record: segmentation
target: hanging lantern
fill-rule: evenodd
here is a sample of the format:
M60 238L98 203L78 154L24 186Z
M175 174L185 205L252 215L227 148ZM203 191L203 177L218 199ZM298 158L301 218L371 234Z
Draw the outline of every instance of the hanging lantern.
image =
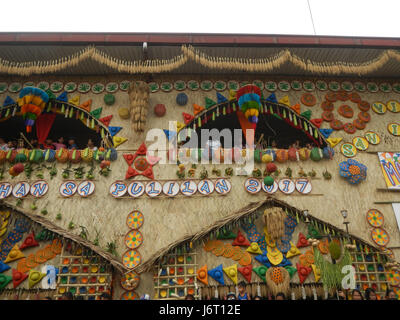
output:
M238 102L240 109L244 114L247 119L252 123L257 123L260 109L261 108L261 104L260 100L261 92L259 87L252 85L247 85L237 90L237 96Z
M42 112L46 104L49 100L49 96L46 92L38 88L30 87L26 87L21 90L19 95L18 104L21 108L21 113L25 121L26 130L28 133L32 131L32 127L34 124L36 119Z

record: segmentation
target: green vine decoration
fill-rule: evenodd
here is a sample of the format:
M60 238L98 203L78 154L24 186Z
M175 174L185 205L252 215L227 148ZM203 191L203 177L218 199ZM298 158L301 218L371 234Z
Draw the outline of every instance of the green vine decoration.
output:
M81 231L79 235L80 237L86 240L88 239L88 231L86 227L84 226L80 226L82 225L78 226L81 228Z
M76 179L82 179L85 173L84 168L83 166L79 166L79 167L73 169L74 173L75 180Z
M71 171L71 163L68 163L67 167L63 169L62 173L62 177L65 179L68 179Z
M107 252L111 253L112 255L117 256L117 254L116 250L117 246L115 241L111 241L113 242L108 242L107 245Z

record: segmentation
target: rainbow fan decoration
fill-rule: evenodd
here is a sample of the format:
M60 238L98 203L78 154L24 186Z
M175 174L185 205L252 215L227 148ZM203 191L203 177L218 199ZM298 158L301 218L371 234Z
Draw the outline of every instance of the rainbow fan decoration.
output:
M32 87L26 87L21 90L19 95L18 104L21 108L21 114L25 120L26 130L28 133L32 131L32 128L36 120L42 112L46 104L49 100L48 94L44 91L38 88Z
M257 123L258 121L259 112L261 107L261 103L260 99L261 95L261 91L260 88L254 85L246 85L239 89L236 95L240 109L249 122L253 123Z

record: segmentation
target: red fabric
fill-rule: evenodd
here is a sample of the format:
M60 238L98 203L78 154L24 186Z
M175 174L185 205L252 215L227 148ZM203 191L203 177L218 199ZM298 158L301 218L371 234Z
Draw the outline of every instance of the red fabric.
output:
M36 120L36 132L39 144L43 144L47 138L51 128L53 124L56 117L56 114L51 113L53 114L45 113L47 114L41 114Z
M247 145L252 146L254 143L254 136L257 124L258 123L253 123L249 122L247 118L245 117L243 112L241 111L237 111L237 116L243 132L247 143ZM252 129L254 130L254 134L248 137L247 137L246 133L246 129Z

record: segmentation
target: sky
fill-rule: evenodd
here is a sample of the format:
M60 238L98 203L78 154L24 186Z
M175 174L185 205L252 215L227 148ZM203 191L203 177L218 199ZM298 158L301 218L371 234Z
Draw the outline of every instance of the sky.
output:
M1 5L0 32L167 32L190 33L231 33L321 35L386 37L400 37L400 30L398 23L400 0L252 0L195 0L147 0L143 1L133 0L71 0L59 2L52 0L19 0L17 1L2 1Z

